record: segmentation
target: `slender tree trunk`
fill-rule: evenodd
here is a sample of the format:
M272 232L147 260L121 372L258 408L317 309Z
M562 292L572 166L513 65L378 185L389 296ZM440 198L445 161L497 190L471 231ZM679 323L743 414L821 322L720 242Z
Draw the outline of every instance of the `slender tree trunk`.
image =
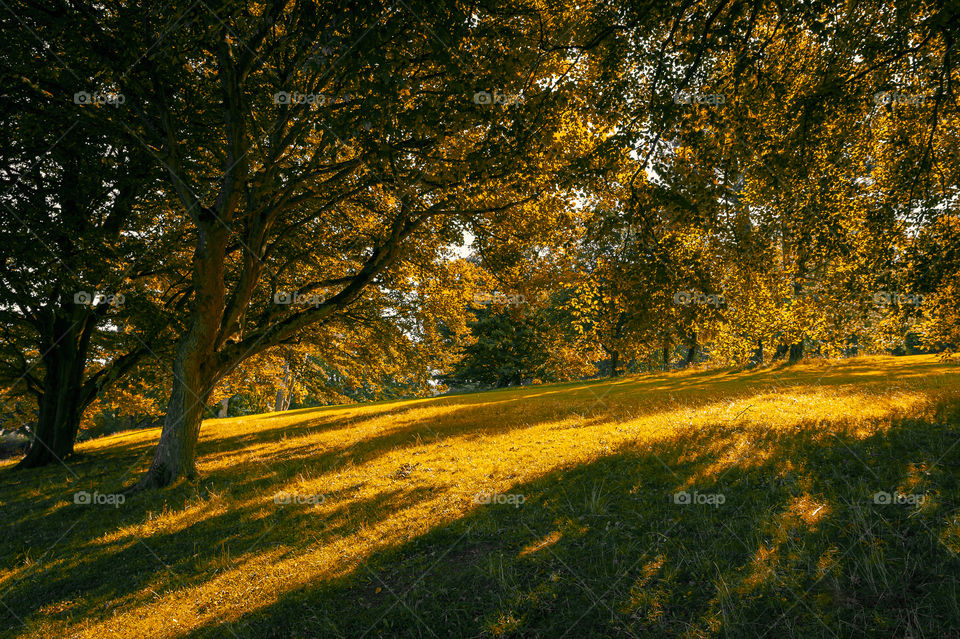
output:
M619 350L609 350L610 358L610 364L611 368L610 377L618 377L620 373L618 369L619 367Z
M698 337L695 331L688 346L688 351L683 362L683 366L686 367L694 363L698 348Z
M663 343L662 350L662 363L664 371L668 371L670 366L670 357L672 348L668 341Z
M81 390L89 342L89 332L84 330L84 321L78 322L75 318L58 316L54 321L51 345L47 348L43 359L45 370L42 394L39 399L38 419L30 446L25 456L18 464L17 468L34 468L63 460L72 454L82 414L89 402L84 400Z

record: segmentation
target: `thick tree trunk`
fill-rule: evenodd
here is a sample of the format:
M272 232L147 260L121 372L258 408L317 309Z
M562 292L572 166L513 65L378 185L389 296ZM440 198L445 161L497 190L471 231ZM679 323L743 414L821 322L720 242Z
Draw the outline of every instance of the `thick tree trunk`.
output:
M72 454L82 412L80 405L78 389L74 388L64 380L55 380L44 384L44 393L39 402L39 415L30 446L25 456L18 464L17 468L33 468L64 460Z
M277 391L275 401L274 411L279 412L287 410L290 405L292 397L292 374L289 365L285 363L284 368L283 387Z
M802 335L797 342L790 345L789 350L789 357L788 362L793 363L797 362L803 358L804 352L804 339ZM794 297L800 298L803 289L799 280L794 283ZM806 258L801 258L798 265L799 273L801 277L806 273Z
M39 400L38 420L30 446L25 456L18 464L17 468L32 468L62 461L73 453L74 445L83 411L90 402L83 399L82 386L89 340L89 331L84 331L84 322L79 322L70 317L58 317L54 320L53 341L43 357L45 371L42 394Z
M791 345L789 349L789 362L794 363L802 359L804 354L804 345L802 340Z
M858 356L859 340L859 336L855 335L848 341L847 352L844 354L848 357L854 357Z
M292 394L290 391L278 390L276 395L274 408L274 412L281 412L289 409L292 399Z
M196 479L196 447L207 401L215 383L221 373L217 350L225 304L223 257L228 236L225 229L214 224L203 231L194 256L194 277L195 301L189 328L179 344L173 366L173 385L167 405L164 423L151 467L146 474L131 490L138 490L165 487L181 479Z
M230 397L226 397L221 400L219 409L217 415L218 418L226 418L228 415Z
M213 375L203 366L203 362L192 349L182 347L174 364L174 377L172 391L167 405L163 428L150 469L137 485L135 489L147 489L167 486L181 479L196 479L196 447L207 400L210 394Z

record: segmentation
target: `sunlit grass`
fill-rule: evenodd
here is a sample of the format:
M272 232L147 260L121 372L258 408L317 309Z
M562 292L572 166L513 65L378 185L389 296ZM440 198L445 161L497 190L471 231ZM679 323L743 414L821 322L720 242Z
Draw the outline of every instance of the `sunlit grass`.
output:
M3 468L4 565L0 578L2 628L27 636L361 636L431 636L431 623L439 636L558 636L574 626L570 636L612 635L751 636L766 623L781 633L845 634L851 625L919 637L960 616L950 590L958 584L957 421L960 371L929 356L816 362L764 371L695 371L396 402L302 410L205 422L201 439L200 482L131 498L119 507L73 504L75 490L115 492L145 469L158 430L123 433L82 444L69 465L19 473ZM878 491L924 496L921 504L876 505L870 499ZM675 503L677 491L724 496L722 505ZM937 592L927 580L946 571L945 585Z

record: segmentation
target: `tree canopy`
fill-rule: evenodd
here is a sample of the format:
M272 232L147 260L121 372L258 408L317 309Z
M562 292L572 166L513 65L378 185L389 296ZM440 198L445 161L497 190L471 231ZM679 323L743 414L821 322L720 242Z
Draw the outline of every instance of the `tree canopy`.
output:
M337 401L437 393L448 382L506 385L710 362L743 365L883 349L958 347L958 141L955 51L960 9L935 3L773 4L750 1L639 3L372 3L278 0L164 5L139 2L24 4L0 19L11 35L0 46L3 67L0 220L0 369L7 420L31 424L33 443L24 465L39 465L69 456L86 410L127 404L163 417L160 441L139 489L162 486L196 474L196 445L203 420L238 397L255 410L284 409L303 401Z

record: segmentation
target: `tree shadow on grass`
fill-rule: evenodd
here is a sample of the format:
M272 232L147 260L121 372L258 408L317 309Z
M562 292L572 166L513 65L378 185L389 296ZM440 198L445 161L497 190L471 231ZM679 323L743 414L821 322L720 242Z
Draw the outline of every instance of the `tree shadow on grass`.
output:
M121 534L114 539L85 538L84 543L73 543L71 555L13 584L5 594L4 602L10 609L0 608L0 627L15 629L23 624L9 613L14 609L18 618L28 618L39 613L47 620L99 617L107 610L142 605L150 602L161 592L200 586L224 571L233 569L266 553L276 562L303 553L303 542L310 540L319 545L354 534L359 526L373 524L388 513L410 506L430 496L428 488L402 486L362 501L352 496L349 489L324 495L324 502L333 507L319 513L304 503L278 504L271 493L228 508L223 512L189 521L176 531L136 535ZM296 547L288 545L292 538L300 541ZM119 573L125 576L120 580L111 577Z
M466 516L406 544L373 554L346 577L284 592L274 605L238 616L223 609L222 619L181 636L190 637L641 637L688 636L709 637L954 636L959 625L960 539L957 517L960 501L958 423L955 414L929 422L901 420L885 432L859 438L854 427L827 435L813 423L789 433L756 433L755 446L746 451L729 439L730 429L707 429L642 449L627 449L585 465L557 471L509 490L510 495L524 495L525 502L480 505Z
M285 593L275 606L244 616L236 625L241 637L361 634L367 621L375 630L432 636L417 616L450 621L457 633L559 636L569 627L600 634L680 633L682 628L735 628L734 636L755 630L754 620L788 612L777 628L786 632L797 614L807 614L807 630L824 632L818 620L905 632L931 629L939 616L956 622L956 605L928 594L933 573L922 562L947 570L946 594L957 572L944 543L956 549L960 533L946 526L958 504L956 478L956 425L899 422L889 433L862 439L832 423L829 430L805 423L796 432L767 434L728 427L686 433L674 441L630 449L585 466L556 472L512 490L528 498L521 507L482 505L462 519L403 547L374 554L347 578ZM2 598L20 617L62 619L67 624L149 604L146 586L158 592L202 586L219 572L266 553L278 561L304 553L303 539L324 543L353 535L359 522L373 525L432 495L421 486L398 484L398 489L362 502L346 493L329 498L349 500L359 519L336 506L322 519L300 508L271 509L272 492L303 471L324 475L345 463L345 446L317 454L315 445L284 446L284 455L261 469L259 462L230 463L207 474L202 484L135 496L122 508L84 508L70 503L72 490L110 489L153 448L151 442L139 442L82 456L74 468L79 480L61 466L2 477L18 482L4 489L4 522L9 524L5 556L22 557L25 547L40 569L18 567L10 572ZM503 403L522 399L508 396L452 408L426 425L410 420L349 448L351 464L363 463L393 450L422 444L416 437L425 429L441 439L506 433L583 409L593 396L586 390L578 402L556 400L523 415L523 425L498 419ZM937 496L919 510L898 506L877 508L866 502L875 491L905 490L914 483ZM166 512L178 512L197 506L201 512L173 533L140 535L123 532ZM910 586L892 598L877 584L902 583L901 573L881 571L889 558L881 552L892 547ZM282 620L290 602L308 602L325 613L293 626ZM695 495L724 494L725 504L673 504L672 494L683 489ZM563 623L548 621L531 602L550 596ZM670 581L675 573L714 596L698 599ZM867 619L866 604L887 605L886 626ZM938 542L923 555L900 548L905 539ZM562 615L571 605L594 604L582 622ZM625 562L634 561L652 571L648 588ZM228 634L234 627L210 625L197 632L207 637ZM234 501L224 513L211 506L225 490ZM16 628L20 622L0 606L0 627ZM451 613L443 608L444 592L463 599ZM423 580L416 580L427 566L409 562L442 559ZM865 539L873 546L859 554L846 545ZM683 544L702 543L705 550L682 556ZM377 615L381 612L401 625L384 630ZM609 418L600 407L586 426ZM806 600L806 583L824 600ZM416 597L389 598L407 586ZM650 560L640 542L654 544L656 552ZM741 456L744 439L758 450ZM617 587L601 598L604 579ZM639 589L623 591L616 575ZM583 578L576 567L597 563ZM803 596L788 610L792 589ZM265 442L283 438L277 430ZM554 557L541 566L533 559Z

